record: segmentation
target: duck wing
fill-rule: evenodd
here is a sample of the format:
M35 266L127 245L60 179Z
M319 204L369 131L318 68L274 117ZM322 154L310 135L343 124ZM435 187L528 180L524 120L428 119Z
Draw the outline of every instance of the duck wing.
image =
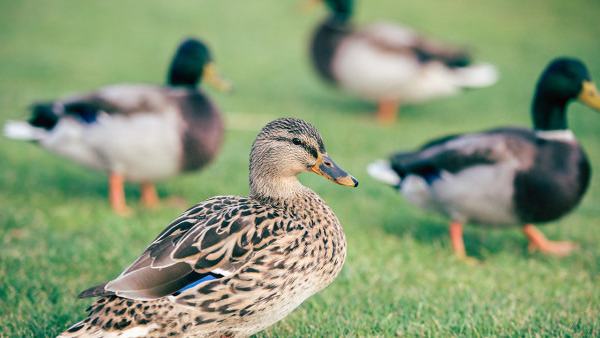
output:
M175 107L176 103L171 99L169 90L160 86L144 85L114 85L105 87L93 92L72 96L65 99L52 102L38 103L31 106L32 116L29 122L34 126L42 127L49 129L62 117L73 117L83 123L94 123L101 114L116 115L129 115L137 113L159 113Z
M473 166L482 165L492 165L503 163L512 162L517 169L529 166L535 157L535 135L530 130L517 128L503 128L475 134L452 135L433 140L424 145L418 151L398 153L390 157L390 167L402 178L410 174L414 174L425 177L433 174L437 174L443 171L452 173L456 173Z
M293 226L292 221L284 221L281 212L265 206L247 198L231 196L224 196L209 199L191 208L170 224L148 247L137 260L115 279L104 284L89 289L83 292L79 297L116 295L121 297L140 300L156 299L175 293L205 280L222 278L234 273L246 264L256 251L267 246Z
M450 68L465 67L471 64L471 57L466 49L452 46L426 37L407 27L395 24L384 22L381 22L368 25L357 31L356 35L369 41L372 47L387 53L396 53L403 56L410 55L414 56L422 63L427 63L436 61L442 63Z

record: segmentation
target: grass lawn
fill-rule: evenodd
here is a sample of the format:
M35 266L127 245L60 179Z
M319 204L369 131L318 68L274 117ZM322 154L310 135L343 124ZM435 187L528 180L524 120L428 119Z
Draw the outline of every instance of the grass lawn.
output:
M290 316L258 335L266 337L295 336L600 336L600 175L597 171L580 207L565 218L541 228L550 238L575 240L582 246L578 252L562 260L529 253L519 229L493 230L467 226L465 237L468 252L483 261L478 267L463 264L452 257L445 220L413 208L397 194L366 176L366 163L398 149L413 147L434 136L504 125L529 125L529 105L536 78L549 60L558 55L576 55L585 61L596 79L600 81L600 2L593 0L460 0L360 0L356 10L358 23L384 18L405 23L449 41L472 46L479 58L497 64L503 77L495 87L401 110L399 123L386 128L376 124L369 113L374 107L324 86L313 73L307 59L307 40L325 8L302 14L297 0L224 1L220 0L72 1L26 1L0 1L0 121L25 117L28 103L117 82L163 82L168 61L177 43L185 35L197 35L209 41L221 71L236 84L236 91L229 95L208 91L225 113L228 123L226 141L218 160L206 170L172 179L159 185L160 194L181 196L191 204L217 194L247 194L247 160L251 142L262 124L279 116L297 116L312 122L320 129L331 156L362 182L355 191L332 184L312 174L301 178L327 201L343 223L348 239L348 257L342 273L328 289L310 299ZM84 315L90 300L76 300L79 290L114 277L127 266L182 208L169 205L149 212L137 205L138 189L132 185L127 192L136 214L126 219L115 216L107 206L106 176L75 165L30 144L0 139L0 337L54 336ZM600 115L574 103L569 114L570 125L588 152L594 168L600 168Z

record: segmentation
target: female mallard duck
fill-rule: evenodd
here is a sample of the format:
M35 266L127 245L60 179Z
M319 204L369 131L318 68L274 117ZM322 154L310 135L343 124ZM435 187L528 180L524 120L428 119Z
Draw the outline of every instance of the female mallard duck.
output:
M228 196L214 197L192 207L171 223L133 264L114 280L83 292L80 297L100 296L89 309L89 317L65 331L62 336L108 336L137 337L192 336L196 337L247 336L266 328L283 318L309 297L331 283L339 272L345 260L346 246L343 230L335 214L316 193L301 184L296 177L299 173L312 171L342 185L355 187L359 183L334 163L327 153L320 135L312 125L298 119L284 118L269 122L259 133L252 147L250 158L250 197Z
M389 23L375 23L362 28L354 28L350 21L353 11L353 0L323 0L331 11L329 17L317 27L311 42L311 54L313 65L322 78L362 98L378 102L377 118L383 122L393 121L400 103L417 103L436 97L449 96L457 93L463 88L486 87L496 82L497 75L494 67L486 64L472 65L467 51L458 48L445 46L439 42L430 40L405 27Z
M112 208L119 214L128 213L124 192L124 180L140 182L142 189L142 202L148 206L156 205L158 199L153 182L164 179L182 172L199 169L213 159L219 150L223 134L223 122L219 110L197 86L201 78L221 89L227 89L228 84L219 78L212 63L211 53L204 43L195 39L187 39L179 47L170 66L167 86L121 84L104 87L92 92L47 103L32 105L32 116L28 122L10 121L5 125L5 136L17 139L37 141L42 147L91 168L106 171L110 174L109 183L109 197Z
M459 257L466 257L462 235L462 223L471 221L479 223L500 225L523 224L523 231L529 240L530 248L561 256L569 254L576 246L571 242L552 242L530 223L553 221L571 211L580 201L588 186L591 172L590 165L583 150L567 126L566 111L567 105L576 98L593 109L600 110L600 97L584 64L577 59L559 58L551 62L539 79L533 101L532 112L534 129L507 127L476 133L448 136L429 142L417 151L394 154L388 161L382 161L371 164L368 169L372 176L396 187L411 202L421 207L435 210L451 218L450 233L454 251Z

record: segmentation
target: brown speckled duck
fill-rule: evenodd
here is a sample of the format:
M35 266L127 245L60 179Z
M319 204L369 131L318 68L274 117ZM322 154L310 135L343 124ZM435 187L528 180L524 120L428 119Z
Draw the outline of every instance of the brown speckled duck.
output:
M223 135L223 122L219 110L197 86L202 79L225 91L230 85L218 77L210 51L204 43L195 39L187 39L181 43L171 63L166 86L130 84L111 85L92 92L73 96L47 103L32 105L32 115L28 122L10 121L5 125L5 135L11 138L34 141L46 149L88 167L109 173L109 199L112 207L118 214L126 214L129 210L125 202L124 181L141 182L143 204L154 207L158 202L158 197L153 183L185 171L198 170L212 160L219 151Z
M467 51L462 48L452 47L426 37L410 28L393 23L379 22L356 28L351 22L354 6L354 0L321 0L329 8L330 14L316 29L311 42L310 51L313 65L323 79L348 92L364 99L378 103L377 118L384 123L394 121L399 105L419 103L433 98L454 95L461 92L463 88L487 87L497 81L497 73L494 67L488 64L474 64Z
M269 122L259 133L252 147L250 158L250 193L248 197L230 196L213 197L192 207L175 220L155 239L141 256L116 279L83 292L82 297L99 297L89 309L88 317L63 333L61 337L157 337L174 336L197 337L239 337L254 334L282 319L309 297L329 285L340 271L346 257L346 245L343 229L334 213L317 194L299 182L297 175L303 172L313 172L342 185L355 187L359 183L334 163L327 153L320 135L312 125L298 119L284 118Z
M395 187L413 204L443 214L451 219L450 234L454 251L458 257L466 257L462 234L462 225L466 222L500 226L520 225L529 241L531 249L558 256L566 256L577 246L572 242L548 240L533 224L555 220L567 214L579 204L589 185L591 172L590 163L583 149L567 126L567 105L576 99L596 110L600 110L600 94L593 83L586 67L580 60L571 58L557 58L550 63L539 78L532 106L533 129L513 127L504 127L480 132L446 136L431 141L415 151L397 153L385 161L379 161L369 166L369 173L374 177Z

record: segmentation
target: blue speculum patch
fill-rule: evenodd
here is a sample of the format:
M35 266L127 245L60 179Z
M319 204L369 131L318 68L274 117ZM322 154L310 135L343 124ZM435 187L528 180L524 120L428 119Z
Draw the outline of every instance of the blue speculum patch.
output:
M94 112L84 112L79 115L81 121L82 121L87 124L91 124L97 121L97 114Z
M203 282L211 280L217 279L217 277L213 275L207 275L185 286L176 292L174 293L177 294L178 294L195 286Z
M429 185L433 184L434 182L435 181L441 177L439 171L431 171L421 175Z

